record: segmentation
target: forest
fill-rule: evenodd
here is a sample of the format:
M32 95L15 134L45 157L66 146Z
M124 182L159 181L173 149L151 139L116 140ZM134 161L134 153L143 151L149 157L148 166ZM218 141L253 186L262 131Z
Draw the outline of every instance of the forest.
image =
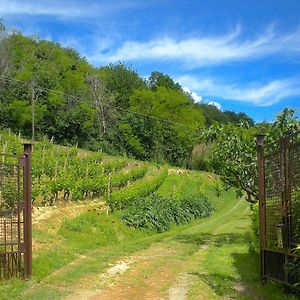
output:
M18 32L8 35L2 30L0 65L0 123L2 128L9 128L22 136L39 140L46 136L59 144L76 146L92 150L115 154L126 155L137 159L168 163L179 166L194 166L192 159L193 150L199 142L202 132L212 124L237 124L241 122L254 125L253 120L245 114L219 110L216 106L195 102L191 95L182 90L184 89L168 75L154 70L147 79L140 76L133 68L122 63L95 68L91 65L73 49L63 48L58 44L35 37L27 37Z

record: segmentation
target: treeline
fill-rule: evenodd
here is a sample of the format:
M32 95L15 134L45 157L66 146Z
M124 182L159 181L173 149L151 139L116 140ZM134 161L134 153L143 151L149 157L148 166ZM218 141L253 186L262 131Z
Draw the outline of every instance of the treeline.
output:
M33 122L35 139L40 139L45 136L62 145L74 145L93 150L100 150L112 154L128 155L138 159L170 163L176 165L186 166L198 141L199 133L213 123L239 123L243 121L253 125L253 120L243 113L223 112L211 105L195 102L191 95L183 91L182 87L169 76L159 72L152 72L148 79L143 78L131 68L121 63L98 68L93 67L73 49L63 48L58 43L26 37L18 33L5 36L2 28L0 40L0 125L30 138L33 133Z

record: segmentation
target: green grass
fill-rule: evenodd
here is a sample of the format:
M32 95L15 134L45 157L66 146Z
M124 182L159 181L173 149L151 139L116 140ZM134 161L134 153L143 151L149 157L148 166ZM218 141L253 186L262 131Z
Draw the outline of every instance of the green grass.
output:
M33 280L30 282L17 279L3 282L0 282L0 299L44 299L41 295L49 289L44 284L52 284L61 285L65 282L74 282L88 273L99 272L108 266L109 261L118 257L119 255L129 253L149 244L151 240L142 242L142 239L151 236L152 232L135 230L128 227L118 219L118 215L106 215L105 213L96 211L91 211L81 214L73 219L64 221L58 233L54 236L43 236L44 242L49 241L47 250L40 250L33 256ZM60 298L61 294L59 289L51 291L52 299ZM68 269L68 264L79 259L78 264L73 265L71 270ZM40 231L35 231L34 235L37 239L42 235ZM81 255L88 256L80 262ZM137 239L141 242L136 244Z
M253 297L259 295L260 299L297 299L292 296L284 294L280 286L270 283L264 286L259 282L258 258L248 254L248 236L250 228L249 213L249 205L243 200L236 200L234 190L223 192L219 198L214 187L218 177L204 173L188 172L184 174L170 174L157 191L160 195L180 197L192 193L203 192L211 199L216 210L214 214L206 219L195 220L188 224L173 227L170 231L161 234L129 228L120 221L118 212L108 216L97 209L85 212L72 219L65 219L57 232L34 229L34 240L40 242L41 248L34 253L33 268L34 275L32 281L12 280L5 282L0 282L0 299L60 299L71 293L75 286L92 280L121 257L130 255L147 248L154 243L158 243L163 247L179 249L178 259L184 262L185 267L183 271L191 277L188 299L198 299L200 294L205 299L219 299L223 297L230 297L236 299L254 299ZM242 288L246 285L245 291L237 292L237 282ZM45 226L52 229L51 222Z
M214 222L203 224L204 226L195 226L183 234L177 237L180 241L191 244L195 244L199 246L207 245L200 253L196 253L189 259L193 261L193 266L189 271L195 279L194 284L189 293L189 299L197 299L197 294L207 292L207 299L217 299L220 297L231 297L235 299L268 299L272 300L287 299L296 299L295 296L284 294L282 289L279 285L270 283L264 286L260 284L258 262L258 257L249 254L248 250L249 232L250 223L249 218L250 211L246 202L243 200L226 213L222 215L222 222L217 221L219 217L213 216Z

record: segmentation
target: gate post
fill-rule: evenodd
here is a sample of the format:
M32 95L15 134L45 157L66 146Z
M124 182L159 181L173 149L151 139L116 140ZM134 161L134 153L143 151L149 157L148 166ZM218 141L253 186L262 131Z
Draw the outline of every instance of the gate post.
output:
M265 172L264 149L264 135L257 135L257 154L258 176L258 183L259 217L259 227L260 249L260 262L261 278L263 278L265 274L264 254L264 250L266 246L266 214L265 191Z
M32 206L31 199L31 189L32 183L31 174L32 144L24 144L24 156L25 160L24 167L24 205L25 203L24 212L24 242L25 246L24 261L24 273L26 279L30 279L32 275L32 227L31 204Z
M284 185L284 220L286 225L285 228L286 229L285 236L285 242L286 248L290 248L291 247L290 243L291 239L290 237L291 231L291 224L290 220L291 218L290 213L291 209L290 205L291 205L290 201L291 199L291 185L290 170L289 166L290 160L289 156L290 146L290 137L286 136L283 143L284 145L284 180L285 178Z
M281 142L281 150L283 154L281 158L283 183L282 181L283 186L282 191L282 207L283 205L282 215L283 223L285 224L284 239L285 264L289 263L288 254L290 246L290 199L291 195L290 190L289 157L289 152L290 140L289 136L284 136ZM286 283L289 281L289 276L288 271L289 270L285 269L284 274Z

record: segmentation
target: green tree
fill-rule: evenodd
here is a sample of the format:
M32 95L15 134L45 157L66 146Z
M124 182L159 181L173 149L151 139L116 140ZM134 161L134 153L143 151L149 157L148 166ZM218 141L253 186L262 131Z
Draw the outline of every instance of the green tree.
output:
M184 93L179 91L170 89L159 85L155 91L142 89L135 90L130 98L130 108L135 111L139 112L143 114L165 119L170 121L175 122L186 125L192 127L202 127L204 123L204 118L200 110L198 110L190 100L188 96Z
M155 72L152 72L148 79L148 85L149 85L151 89L155 90L158 87L164 87L170 89L181 91L183 91L179 83L175 83L173 79L168 75L157 71L153 71Z
M212 145L212 150L210 159L212 168L221 175L223 181L227 188L233 188L237 189L238 195L246 194L246 199L251 203L256 203L258 194L257 185L257 167L256 162L257 158L256 145L256 135L259 133L266 133L266 143L278 140L286 135L292 135L299 134L300 127L300 123L295 116L293 110L289 109L285 109L281 114L279 114L273 124L261 124L251 128L248 124L242 123L237 126L231 124L211 126L203 135L205 142Z
M4 75L7 73L9 66L9 51L7 43L7 35L5 27L2 21L2 19L0 19L0 75Z
M100 72L106 84L107 90L114 94L115 101L115 105L124 108L128 108L129 104L129 99L135 89L143 88L147 87L144 81L135 71L121 63L114 65L110 65L101 69Z

